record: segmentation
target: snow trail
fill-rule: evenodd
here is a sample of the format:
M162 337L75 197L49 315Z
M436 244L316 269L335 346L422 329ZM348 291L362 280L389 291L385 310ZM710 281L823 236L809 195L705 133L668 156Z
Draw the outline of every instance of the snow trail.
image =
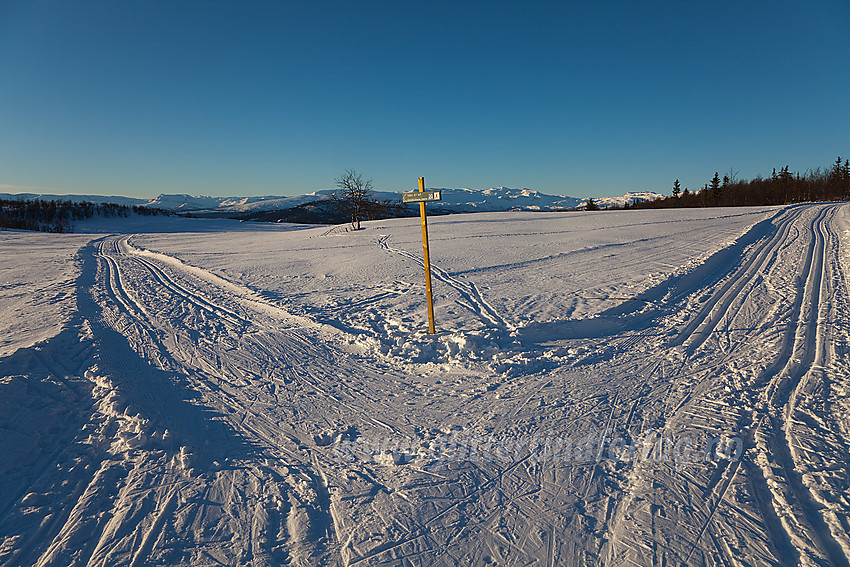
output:
M716 519L724 505L734 509L742 507L742 501L728 499L730 487L752 485L754 501L762 503L751 517L764 516L763 527L777 562L786 563L847 565L847 552L840 547L841 534L835 530L836 520L827 521L802 483L798 469L807 469L805 462L791 457L792 447L783 431L790 431L801 421L792 419L794 393L806 375L823 367L822 354L825 350L823 315L827 293L824 267L829 260L827 240L835 238L832 220L837 206L801 207L778 218L779 229L751 252L741 266L674 339L670 346L685 345L681 369L683 383L688 377L683 373L707 372L698 384L701 395L690 392L664 420L666 429L694 428L696 416L715 431L721 423L744 444L742 457L729 462L721 460L716 474L703 491L711 496L711 507L706 510L683 561L690 565L708 533L711 543L735 533ZM720 366L704 367L715 356L700 347L718 341L718 325L724 321L727 329L743 327L733 351L722 354ZM778 358L749 359L770 351L756 345L776 343L778 322L787 322L787 331L779 333ZM636 560L635 556L610 544L609 561ZM764 312L762 322L752 321L752 304L774 304L774 308ZM792 293L785 287L767 285L772 277L788 282L788 275L800 271L801 277L792 276ZM648 480L642 475L630 479L631 490L644 494L639 487ZM729 416L698 409L710 402ZM732 557L715 545L718 560L730 562ZM675 476L659 483L674 494ZM800 253L801 268L784 269L786 264L796 265L796 253ZM624 510L635 507L633 498L620 507ZM627 533L615 527L616 540ZM742 362L751 367L739 373ZM657 479L660 472L657 468L650 468ZM736 323L746 316L748 325ZM718 396L719 384L727 391ZM735 480L743 474L745 483Z
M267 268L232 263L244 245L218 241L195 255L171 256L169 237L107 235L79 249L73 308L59 333L0 359L0 480L0 564L5 565L559 565L847 565L850 558L846 394L850 390L847 255L848 207L840 203L788 207L766 212L717 212L717 225L749 219L738 231L716 229L722 244L694 263L636 287L609 285L585 296L648 299L610 305L585 317L569 301L551 309L552 297L523 289L509 302L501 297L497 279L515 268L541 277L544 268L561 275L585 254L592 272L607 254L618 263L630 244L608 241L604 227L594 227L592 244L574 251L539 242L522 265L497 259L483 269L467 269L463 254L478 253L443 237L453 258L435 262L432 273L456 301L442 307L477 330L446 332L441 343L401 336L413 318L394 304L419 309L407 283L422 269L419 257L398 247L394 225L320 238L325 229L299 231L298 246L322 246L323 261L372 266L379 275L335 302L301 308L270 284ZM608 217L640 232L633 246L657 254L641 262L661 266L668 256L665 234L682 232L680 221L668 219L650 231L652 217ZM307 298L313 286L344 294L347 283L321 264L311 273L297 257L290 265ZM398 332L374 338L381 355L361 346L366 316L376 330L396 324ZM585 283L558 278L564 296L577 297ZM350 307L351 317L327 324L340 302ZM581 233L583 217L575 213L564 230ZM508 232L519 237L532 231L518 219ZM428 359L438 346L454 349L450 357ZM356 245L376 253L364 259L350 251ZM413 342L423 350L418 358L405 356Z
M475 283L471 281L464 281L452 276L449 272L432 263L431 268L432 275L439 281L447 285L458 292L463 299L461 304L479 317L486 323L507 332L514 331L516 327L502 317L492 305L486 301ZM401 249L393 247L388 244L389 235L382 235L378 240L379 246L388 252L399 255L412 260L424 268L424 259Z

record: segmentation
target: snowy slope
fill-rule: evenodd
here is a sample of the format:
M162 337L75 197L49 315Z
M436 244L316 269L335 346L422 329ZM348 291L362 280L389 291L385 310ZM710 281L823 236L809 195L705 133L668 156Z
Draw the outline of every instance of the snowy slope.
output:
M850 207L838 203L778 208L454 215L430 219L438 336L426 335L419 219L368 222L358 233L339 227L298 227L170 218L144 225L91 221L92 235L0 234L0 249L7 259L31 253L33 261L0 271L0 312L19 318L16 328L2 327L0 369L0 563L7 565L397 565L845 564L850 556L847 448L850 327L847 269ZM16 339L27 319L41 332Z

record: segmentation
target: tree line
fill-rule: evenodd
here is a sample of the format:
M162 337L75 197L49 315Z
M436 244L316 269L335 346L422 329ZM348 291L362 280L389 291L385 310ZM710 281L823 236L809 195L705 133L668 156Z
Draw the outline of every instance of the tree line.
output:
M620 208L633 208L646 209L682 207L755 206L791 204L805 202L850 200L850 160L838 157L830 167L810 170L801 175L799 171L792 173L787 165L778 169L774 168L771 177L758 176L750 180L737 180L737 172L732 171L722 176L718 172L701 188L693 192L686 188L682 189L678 179L674 181L671 196L655 200L632 203Z
M8 200L0 199L0 228L60 233L73 231L73 222L98 216L107 217L128 217L132 213L143 215L167 214L164 210L134 205L130 206L111 203L75 202L68 200L45 200L41 199L23 200Z

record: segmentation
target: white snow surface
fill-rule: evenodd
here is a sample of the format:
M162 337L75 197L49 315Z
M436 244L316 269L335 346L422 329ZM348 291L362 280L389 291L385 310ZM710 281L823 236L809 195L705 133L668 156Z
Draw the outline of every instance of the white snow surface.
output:
M0 494L0 565L16 565L846 565L850 557L848 320L850 206L838 203L792 207L560 213L494 212L431 217L429 225L437 335L428 335L419 219L365 222L360 229L155 217L95 219L77 225L78 235L0 231Z

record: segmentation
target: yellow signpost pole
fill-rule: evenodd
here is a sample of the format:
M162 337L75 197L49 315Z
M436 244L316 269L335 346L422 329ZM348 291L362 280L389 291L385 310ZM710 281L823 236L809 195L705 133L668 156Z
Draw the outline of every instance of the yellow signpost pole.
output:
M420 201L420 207L421 225L422 231L424 262L426 287L429 334L436 334L435 327L433 303L431 283L430 263L427 226L426 205L425 201ZM419 193L425 193L425 184L424 177L418 177L419 187Z

